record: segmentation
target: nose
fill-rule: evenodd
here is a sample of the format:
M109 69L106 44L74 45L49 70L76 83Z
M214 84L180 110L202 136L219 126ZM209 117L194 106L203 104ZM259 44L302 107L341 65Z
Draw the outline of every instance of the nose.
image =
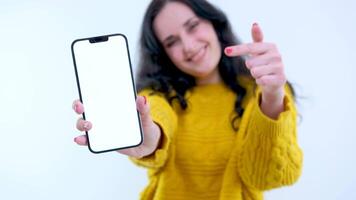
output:
M184 52L187 57L191 56L194 52L195 45L195 41L193 37L189 35L183 35L181 38L182 43Z

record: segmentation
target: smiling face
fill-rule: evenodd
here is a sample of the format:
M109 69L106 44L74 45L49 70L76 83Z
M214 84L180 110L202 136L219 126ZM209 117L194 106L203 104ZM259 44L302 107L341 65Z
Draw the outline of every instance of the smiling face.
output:
M163 7L154 20L153 27L158 39L161 43L172 62L182 71L194 77L198 85L213 83L219 82L221 80L217 66L221 57L221 47L215 31L211 22L200 18L186 5L178 2L169 2Z

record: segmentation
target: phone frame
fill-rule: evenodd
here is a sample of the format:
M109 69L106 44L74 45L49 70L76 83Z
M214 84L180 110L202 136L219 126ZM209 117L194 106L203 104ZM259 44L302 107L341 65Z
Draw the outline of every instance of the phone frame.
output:
M76 79L77 86L80 100L84 105L80 84L79 75L75 58L74 47L75 43L88 40L87 41L91 43L104 42L108 41L110 36L111 37L116 36L121 36L123 37L125 41L128 58L130 68L130 72L132 83L135 100L137 97L137 93L135 85L134 76L131 61L127 37L123 34L121 33L117 33L115 34L111 34L98 36L83 38L77 39L72 42L71 46L71 50L74 67ZM139 143L135 145L116 148L99 151L94 151L91 147L89 138L88 133L88 131L85 131L87 139L88 148L91 152L96 154L108 152L115 151L122 149L125 149L140 146L143 142L143 133L140 115L138 111L136 110L137 114L140 132L140 138L141 138ZM82 114L84 120L86 120L85 114L85 110Z

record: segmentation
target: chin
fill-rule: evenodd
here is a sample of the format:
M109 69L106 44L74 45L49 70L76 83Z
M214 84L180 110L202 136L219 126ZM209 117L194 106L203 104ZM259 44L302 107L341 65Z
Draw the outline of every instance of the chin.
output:
M194 75L195 77L201 79L202 78L206 78L210 76L211 76L211 74L215 71L213 70L209 70L211 71L206 71L196 72Z

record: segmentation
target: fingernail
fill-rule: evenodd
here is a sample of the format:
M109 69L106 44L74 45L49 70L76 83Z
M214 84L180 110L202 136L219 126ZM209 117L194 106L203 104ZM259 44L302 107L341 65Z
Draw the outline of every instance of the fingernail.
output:
M76 140L78 139L76 138L74 138L74 142L77 142Z
M252 26L258 26L258 23L256 22L252 24L254 25Z
M147 104L147 100L146 96L142 96L144 97L144 104L146 105Z
M232 53L232 49L230 48L226 48L225 50L226 54L231 54Z
M83 127L86 131L89 127L89 123L88 122L84 122Z

